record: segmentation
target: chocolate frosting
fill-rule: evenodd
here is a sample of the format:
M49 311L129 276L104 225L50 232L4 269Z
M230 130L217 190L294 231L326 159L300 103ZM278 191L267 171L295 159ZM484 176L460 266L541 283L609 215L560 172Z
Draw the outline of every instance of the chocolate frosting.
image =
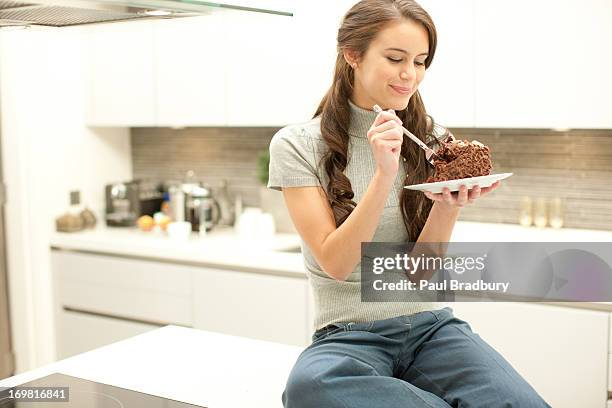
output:
M492 167L489 147L484 145L477 141L470 142L466 140L455 140L452 136L441 142L441 146L436 153L441 159L434 159L435 170L435 174L426 180L427 183L481 176L490 174Z

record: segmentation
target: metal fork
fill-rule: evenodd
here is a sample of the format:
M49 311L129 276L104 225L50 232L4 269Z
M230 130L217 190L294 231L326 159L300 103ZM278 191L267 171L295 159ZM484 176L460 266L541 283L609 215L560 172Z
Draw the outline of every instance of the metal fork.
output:
M430 165L434 166L434 158L441 158L430 148L417 137L409 131L403 126L402 127L403 132L405 136L406 136L416 143L425 151L425 155L426 159ZM384 110L377 105L374 105L373 109L376 113L380 113Z

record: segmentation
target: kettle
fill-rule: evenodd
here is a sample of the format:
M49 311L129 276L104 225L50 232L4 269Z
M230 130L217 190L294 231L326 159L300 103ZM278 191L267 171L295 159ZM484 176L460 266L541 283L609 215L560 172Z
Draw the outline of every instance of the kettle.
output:
M197 232L208 232L219 223L221 216L221 211L218 201L213 197L210 189L202 186L194 185L185 192L185 220L191 223L192 231Z

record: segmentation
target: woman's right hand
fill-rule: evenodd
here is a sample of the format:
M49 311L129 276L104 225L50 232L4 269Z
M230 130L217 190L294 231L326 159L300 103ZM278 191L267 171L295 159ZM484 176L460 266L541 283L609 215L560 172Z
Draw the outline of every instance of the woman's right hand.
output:
M399 169L399 164L401 148L403 137L402 123L393 110L389 109L388 111L383 111L378 114L374 122L368 131L367 135L376 163L376 171L384 176L394 180Z

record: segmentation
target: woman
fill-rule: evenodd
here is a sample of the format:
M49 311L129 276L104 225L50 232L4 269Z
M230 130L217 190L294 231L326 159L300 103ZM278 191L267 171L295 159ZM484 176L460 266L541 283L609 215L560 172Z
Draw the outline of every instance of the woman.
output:
M273 137L270 147L270 174L268 187L282 191L292 220L303 241L303 253L315 300L315 331L312 344L301 354L290 375L282 399L286 408L457 407L541 407L548 406L513 368L462 321L454 317L450 308L441 309L434 303L400 302L360 302L360 270L361 242L378 241L403 242L448 242L460 208L495 189L499 182L488 188L461 189L458 193L424 194L405 189L404 185L423 183L431 171L419 146L402 137L402 124L421 139L436 146L432 119L427 115L417 89L433 59L436 46L436 31L429 15L413 0L362 0L347 12L338 33L338 51L333 82L311 121L283 128ZM377 114L371 110L375 103L387 110Z

